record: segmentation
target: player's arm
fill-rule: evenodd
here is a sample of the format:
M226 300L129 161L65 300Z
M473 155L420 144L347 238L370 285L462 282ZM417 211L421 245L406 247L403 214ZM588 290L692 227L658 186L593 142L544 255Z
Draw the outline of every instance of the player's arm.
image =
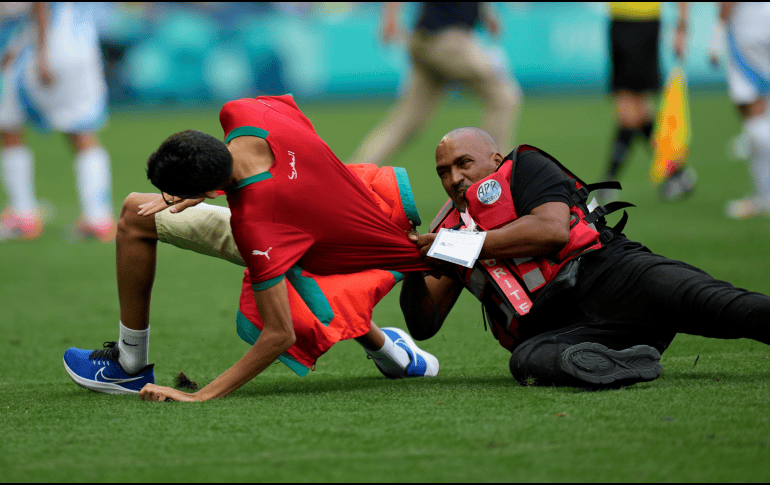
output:
M731 19L732 15L736 2L720 2L719 19L723 22L727 23Z
M397 39L400 35L400 30L398 22L398 16L401 6L401 2L385 2L383 9L383 15L381 25L381 36L384 42L389 43Z
M677 58L681 60L684 57L688 23L689 2L678 2L678 18L676 24L674 42L674 53Z
M718 19L715 24L709 49L709 59L712 66L717 67L720 61L720 54L723 50L723 46L725 41L727 25L731 19L736 2L720 2L719 5Z
M180 401L203 401L223 397L231 393L258 375L294 344L296 340L292 322L288 300L288 293L285 278L277 284L264 290L254 291L257 307L264 324L263 330L256 342L239 361L209 384L196 393L185 393L174 389L148 384L140 392L140 397L145 400L160 401L168 399Z
M569 222L570 218L569 208L565 202L547 202L532 209L529 214L521 217L498 229L488 231L478 259L504 259L516 257L531 257L558 252L568 243L570 234ZM426 234L419 237L418 244L421 254L425 257L437 234Z
M34 18L37 25L37 67L40 80L43 85L48 85L52 82L53 77L48 64L47 53L48 17L48 7L46 2L35 2L33 9Z
M483 2L480 7L481 11L481 18L488 31L491 36L496 37L500 35L501 28L499 19L491 3L489 2Z

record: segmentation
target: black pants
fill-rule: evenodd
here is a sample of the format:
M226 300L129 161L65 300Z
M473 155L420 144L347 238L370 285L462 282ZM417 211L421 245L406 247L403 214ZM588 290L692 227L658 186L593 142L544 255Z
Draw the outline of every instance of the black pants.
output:
M634 252L623 258L594 283L590 289L575 295L573 304L565 304L571 313L559 317L566 319L567 325L528 338L514 350L510 362L511 372L520 383L534 377L536 384L577 386L581 384L560 370L557 363L561 353L570 346L585 342L601 343L611 349L620 350L639 344L652 346L662 353L678 333L725 339L750 338L770 345L770 297L735 287L729 283L715 279L698 268L651 253ZM553 328L554 313L530 316L543 320L543 328ZM537 324L531 319L527 325L532 328Z

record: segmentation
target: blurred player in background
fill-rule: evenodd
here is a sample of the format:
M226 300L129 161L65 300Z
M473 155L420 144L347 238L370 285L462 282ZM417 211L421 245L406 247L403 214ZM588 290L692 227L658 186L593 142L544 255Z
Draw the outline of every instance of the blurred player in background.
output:
M763 215L770 215L770 115L767 109L766 97L770 89L770 2L721 2L718 20L710 52L711 63L716 66L719 62L719 53L726 37L729 52L728 59L728 80L729 94L743 121L743 131L750 141L751 147L750 165L754 192L744 198L729 201L724 210L729 218L742 219Z
M35 2L31 9L31 15L26 26L10 43L2 57L3 81L0 102L0 136L3 148L0 157L2 179L9 201L0 221L0 240L17 238L30 239L38 237L43 229L39 203L35 193L34 176L34 157L24 140L23 129L28 117L43 130L53 130L66 134L75 156L75 170L82 214L75 226L75 235L79 237L94 237L105 243L115 238L116 225L112 211L110 157L100 144L97 133L107 121L107 91L97 33L89 4Z
M651 147L653 137L655 113L652 97L659 92L661 87L661 78L659 64L660 2L610 2L610 57L612 66L610 89L614 97L616 113L616 134L612 145L609 163L604 180L617 180L627 157L629 149L636 135L641 135ZM667 199L675 199L684 196L694 188L695 182L694 172L690 169L684 169L671 176L679 190L666 194ZM612 192L604 190L599 197L605 201L612 198Z
M481 97L484 108L483 125L499 144L508 145L515 129L516 117L521 100L521 89L511 74L497 67L498 62L474 39L472 28L481 19L493 36L499 35L500 29L499 21L487 5L479 2L424 2L416 25L408 41L412 68L410 83L384 121L366 137L348 163L370 163L381 165L421 131L450 83L459 82ZM388 2L384 8L381 36L384 42L389 43L401 37L398 19L399 3Z

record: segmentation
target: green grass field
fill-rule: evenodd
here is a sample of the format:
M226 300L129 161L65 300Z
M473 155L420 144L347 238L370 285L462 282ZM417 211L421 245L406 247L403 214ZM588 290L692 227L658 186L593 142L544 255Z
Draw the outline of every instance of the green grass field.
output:
M384 379L355 342L341 342L319 360L316 371L301 379L279 363L225 399L202 403L145 403L136 397L96 394L74 385L61 365L67 347L95 348L117 338L118 312L113 245L69 242L66 228L78 215L71 158L61 136L29 134L37 159L38 196L55 208L41 240L0 245L0 482L203 481L395 482L410 481L608 481L766 482L770 481L770 347L749 340L719 341L680 334L663 357L664 373L658 380L615 391L587 392L578 389L522 387L511 381L507 353L483 327L479 302L464 294L438 336L420 345L437 356L442 366L439 378L395 381ZM698 94L692 98L693 143L690 160L699 173L699 187L691 199L675 204L661 204L648 181L649 154L638 140L623 177L624 199L634 203L626 233L662 255L684 260L737 285L768 294L770 290L770 220L730 221L721 214L726 199L743 196L751 187L746 164L728 160L724 146L741 127L726 94ZM179 370L204 385L235 362L248 348L235 333L235 315L242 273L240 267L161 245L152 310L151 361L156 362L156 382L170 386ZM522 113L518 140L544 148L589 182L600 178L613 136L611 105L605 97L529 97ZM144 160L168 134L193 127L221 137L217 106L205 110L116 111L102 138L112 157L116 209L130 191L153 191L144 174ZM479 124L478 106L449 100L426 131L392 163L407 168L425 229L446 198L434 171L433 150L443 134L455 127ZM388 103L355 104L348 102L306 105L299 101L320 133L343 161L384 113ZM378 325L404 327L395 288L374 311Z

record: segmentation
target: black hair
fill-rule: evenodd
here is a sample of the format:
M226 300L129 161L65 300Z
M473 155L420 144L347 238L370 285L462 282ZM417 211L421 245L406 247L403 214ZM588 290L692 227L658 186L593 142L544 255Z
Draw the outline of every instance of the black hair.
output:
M184 197L197 195L220 188L231 176L233 168L232 156L224 143L215 137L196 130L187 130L175 134L166 139L155 152L151 154L147 162L147 177L155 187L170 195Z

